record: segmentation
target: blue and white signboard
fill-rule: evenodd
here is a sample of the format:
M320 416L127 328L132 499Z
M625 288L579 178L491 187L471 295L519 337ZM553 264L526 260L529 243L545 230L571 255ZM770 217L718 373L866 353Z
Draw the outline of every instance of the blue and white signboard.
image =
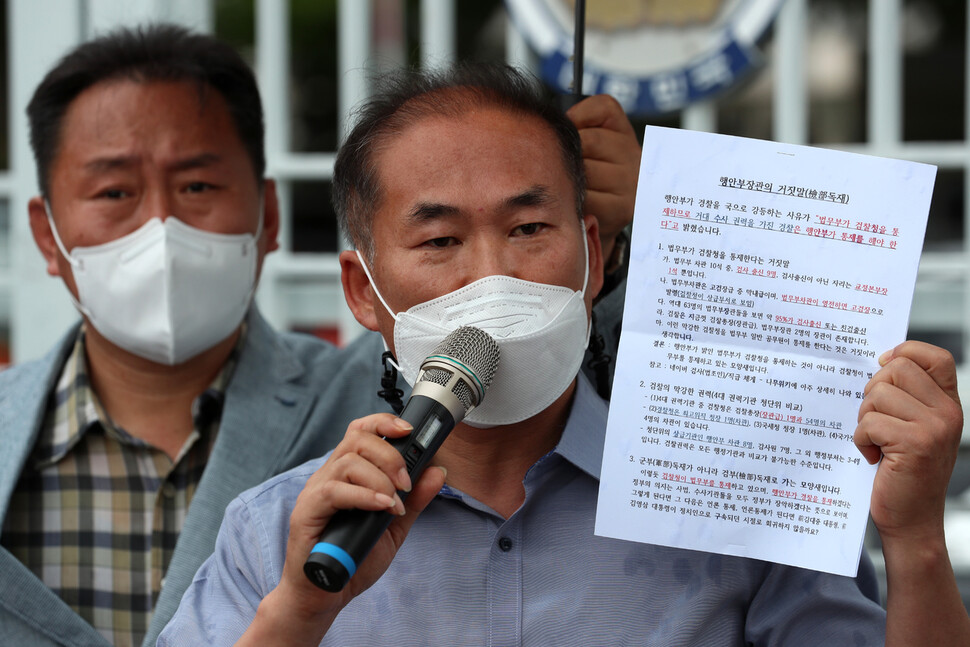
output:
M609 93L631 113L650 114L674 111L727 89L760 61L760 53L756 45L775 17L783 0L587 0L583 89L584 94ZM565 93L571 91L573 71L574 0L505 0L512 20L541 58L541 75L546 82Z

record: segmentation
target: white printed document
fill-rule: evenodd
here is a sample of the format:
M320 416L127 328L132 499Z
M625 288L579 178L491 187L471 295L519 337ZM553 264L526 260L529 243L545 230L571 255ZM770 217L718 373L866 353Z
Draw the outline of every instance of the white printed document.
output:
M632 235L628 286L607 431L596 521L596 535L752 558L851 576L856 575L867 520L874 467L868 465L852 442L865 385L878 368L878 357L904 340L936 170L933 166L808 147L650 126L646 129Z

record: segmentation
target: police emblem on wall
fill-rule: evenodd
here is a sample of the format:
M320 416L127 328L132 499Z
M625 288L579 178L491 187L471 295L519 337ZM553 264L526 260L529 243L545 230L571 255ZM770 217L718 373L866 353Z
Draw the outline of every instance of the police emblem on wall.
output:
M628 112L642 114L670 112L710 97L732 86L748 71L760 62L760 52L756 45L776 15L783 0L589 0L586 5L585 57L582 89L585 94L607 93L616 97ZM572 62L575 0L505 0L512 20L541 58L541 76L547 83L563 92L571 91L573 71Z

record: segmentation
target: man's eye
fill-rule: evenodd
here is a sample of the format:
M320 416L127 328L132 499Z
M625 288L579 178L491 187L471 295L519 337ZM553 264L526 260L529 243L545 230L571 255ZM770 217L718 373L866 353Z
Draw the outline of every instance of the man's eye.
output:
M101 197L109 199L114 200L122 199L129 196L128 192L121 189L108 189L101 192L100 195Z
M438 237L440 238L429 239L425 244L433 247L442 248L450 246L456 243L456 240L452 237Z
M215 188L211 184L204 182L194 182L187 185L185 189L187 193L200 193Z
M540 223L528 223L523 225L518 226L514 231L515 234L520 235L529 236L533 235L537 233L542 229L543 225Z

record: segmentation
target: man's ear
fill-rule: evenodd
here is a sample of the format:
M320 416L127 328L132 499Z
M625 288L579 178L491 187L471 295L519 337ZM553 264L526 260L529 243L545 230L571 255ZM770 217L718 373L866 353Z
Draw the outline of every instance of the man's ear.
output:
M345 250L338 255L341 268L341 280L346 301L357 321L368 330L378 331L379 327L374 304L374 293L357 253L352 250Z
M269 179L265 179L263 189L263 236L266 242L265 249L265 254L279 249L279 244L278 238L280 221L278 198L277 196L275 180Z
M58 261L60 253L57 247L47 214L44 198L40 196L35 196L28 201L28 209L30 226L34 240L37 246L47 263L47 273L51 276L60 276Z
M585 215L583 221L587 241L589 260L589 273L587 293L587 297L595 299L603 287L604 281L604 271L602 249L599 233L599 224L595 215Z

